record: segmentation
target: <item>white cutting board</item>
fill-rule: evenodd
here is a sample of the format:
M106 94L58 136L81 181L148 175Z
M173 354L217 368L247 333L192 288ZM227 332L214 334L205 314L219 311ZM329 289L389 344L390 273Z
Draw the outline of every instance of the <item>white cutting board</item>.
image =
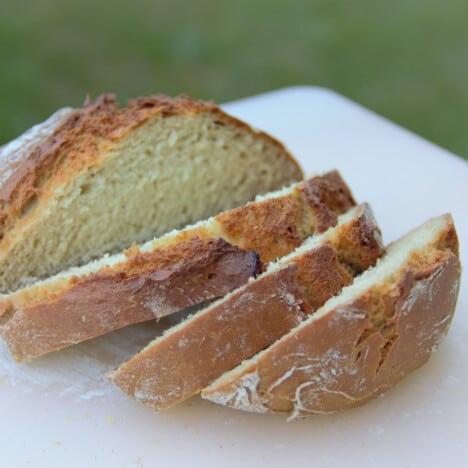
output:
M331 416L315 416L290 424L279 416L247 414L215 406L196 398L172 410L159 414L131 400L107 382L104 373L155 335L155 326L137 326L39 360L32 364L13 365L0 342L0 467L71 467L263 467L412 467L466 466L468 455L468 352L468 292L466 281L462 281L458 309L449 334L429 363L384 396L362 407ZM359 201L370 200L387 241L391 241L430 217L449 211L453 213L460 237L462 263L467 265L468 213L468 163L328 90L310 87L294 87L224 105L226 110L280 138L305 167L306 174L338 168L349 183Z

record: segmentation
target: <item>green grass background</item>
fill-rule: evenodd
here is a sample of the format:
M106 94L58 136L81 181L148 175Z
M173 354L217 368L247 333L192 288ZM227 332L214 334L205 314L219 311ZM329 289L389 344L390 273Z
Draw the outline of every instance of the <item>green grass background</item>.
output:
M122 103L129 97L163 92L169 94L187 93L196 97L222 102L290 85L303 84L329 87L468 159L468 1L464 0L296 0L220 0L216 1L164 0L103 1L95 0L0 0L0 145L64 105L79 106L88 92L92 97L102 92L114 92Z

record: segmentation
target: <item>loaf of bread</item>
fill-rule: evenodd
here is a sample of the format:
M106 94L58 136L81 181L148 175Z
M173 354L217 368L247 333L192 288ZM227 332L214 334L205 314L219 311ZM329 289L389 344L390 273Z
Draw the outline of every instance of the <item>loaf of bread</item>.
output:
M301 182L303 172L281 143L223 112L213 104L182 97L157 96L130 101L127 108L120 108L112 96L104 95L78 109L65 108L0 149L0 332L16 361L28 360L135 323L158 318L194 306L204 307L156 339L108 376L127 394L157 410L166 409L200 392L203 398L222 405L251 412L285 414L291 419L358 406L393 387L405 376L425 363L447 332L455 309L461 277L457 236L450 214L432 220L390 245L385 254L380 231L367 204L357 206L349 189L336 171Z
M383 251L380 232L367 205L362 205L341 216L337 225L318 236L311 237L292 253L271 264L264 274L170 329L162 336L156 339L143 350L118 368L111 376L114 383L134 398L157 409L168 408L196 394L216 378L272 343L297 325L346 285L351 283L354 277L375 263Z
M248 278L259 272L260 262L265 264L284 255L300 245L303 239L315 233L319 233L336 224L337 217L356 203L347 185L335 170L320 176L316 176L285 189L262 196L256 201L149 242L139 247L135 246L123 253L109 256L63 273L7 295L0 296L0 315L4 323L0 331L13 356L18 361L27 360L92 338L131 324L158 318L221 296L247 282Z
M377 265L364 273L312 315L272 345L224 375L202 391L202 397L222 405L253 412L273 412L286 413L292 419L315 413L328 413L360 405L391 388L405 376L425 363L448 330L454 311L459 290L460 270L457 236L450 215L445 215L430 221L389 246L386 254Z
M16 140L0 148L0 292L9 292L38 278L49 276L63 270L67 266L85 263L97 255L127 247L133 242L141 242L252 200L256 194L278 189L302 178L302 172L283 145L271 137L226 114L214 105L183 97L172 99L162 95L130 101L127 108L119 108L112 96L103 95L94 102L86 102L82 109L63 109Z

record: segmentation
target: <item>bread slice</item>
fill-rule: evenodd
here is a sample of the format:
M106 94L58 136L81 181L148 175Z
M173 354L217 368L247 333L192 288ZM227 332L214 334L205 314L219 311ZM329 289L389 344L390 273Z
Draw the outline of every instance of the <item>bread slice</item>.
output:
M460 265L458 257L458 240L451 217L446 215L430 221L389 246L386 254L375 267L365 272L339 294L331 299L313 315L271 346L224 375L202 391L202 397L220 404L252 412L279 412L288 414L292 419L314 413L328 413L360 405L391 388L405 376L425 363L448 330L456 305L460 279Z
M103 95L93 103L87 102L82 109L65 109L55 114L47 121L0 149L0 292L7 292L32 282L32 277L41 278L63 270L65 266L81 264L102 253L127 247L133 242L140 242L252 200L256 194L278 189L302 178L302 171L283 145L271 137L226 114L214 105L182 97L173 99L165 96L157 96L130 101L127 108L119 108L112 96Z
M105 257L82 267L73 269L0 298L0 317L4 313L1 334L16 360L22 361L84 341L130 324L161 317L221 296L243 284L260 269L258 259L251 251L256 250L261 262L267 263L293 250L307 237L316 232L322 232L337 223L337 216L355 204L351 191L337 172L333 171L261 197L256 201L147 243L140 247L134 246L124 253Z
M306 240L302 246L293 253L270 265L264 274L210 306L170 329L162 336L156 339L138 354L122 365L111 375L112 381L132 397L159 410L170 407L194 395L216 378L272 343L297 325L325 301L351 282L354 276L374 264L383 251L379 230L367 205L362 205L341 216L338 225L321 235Z

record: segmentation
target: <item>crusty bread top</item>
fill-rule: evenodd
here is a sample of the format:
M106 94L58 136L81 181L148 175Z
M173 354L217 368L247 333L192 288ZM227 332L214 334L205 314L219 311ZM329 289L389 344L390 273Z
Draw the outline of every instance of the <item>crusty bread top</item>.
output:
M131 130L155 115L191 115L203 113L213 113L218 119L218 125L233 124L254 133L248 125L226 114L214 104L195 100L188 97L171 98L162 95L130 100L127 108L120 108L112 95L101 95L92 103L88 98L82 108L66 113L66 118L52 134L43 139L39 138L40 142L29 154L23 154L22 159L13 161L10 165L6 164L5 170L12 173L0 187L0 240L4 237L7 231L13 227L17 218L22 216L43 192L49 183L66 183L71 176L99 162L98 158L107 145L122 138ZM300 168L282 144L270 136L262 132L255 132L259 136L278 146L296 167L298 175L302 173ZM0 159L8 160L7 145L0 150Z
M167 331L163 336L157 338L138 354L122 365L112 375L113 381L125 391L141 401L159 409L167 408L198 392L211 381L240 362L264 348L289 331L344 286L351 283L354 276L375 263L383 251L380 233L369 207L365 204L350 210L340 217L339 224L319 236L311 237L292 253L269 265L265 273Z
M459 288L460 272L457 236L451 217L446 215L429 221L391 245L375 267L365 272L339 294L333 297L314 314L271 346L222 376L202 391L202 396L217 403L253 412L289 412L291 420L311 413L326 413L359 405L392 387L403 377L426 362L442 336L446 334L454 312Z
M263 196L256 202L221 214L216 217L222 228L223 237L241 247L251 249L259 253L263 261L271 261L284 255L300 245L304 239L314 233L321 233L337 223L338 215L343 214L356 203L349 188L341 177L338 171L334 170L321 176L317 176L296 185L288 195L269 198L266 204Z

